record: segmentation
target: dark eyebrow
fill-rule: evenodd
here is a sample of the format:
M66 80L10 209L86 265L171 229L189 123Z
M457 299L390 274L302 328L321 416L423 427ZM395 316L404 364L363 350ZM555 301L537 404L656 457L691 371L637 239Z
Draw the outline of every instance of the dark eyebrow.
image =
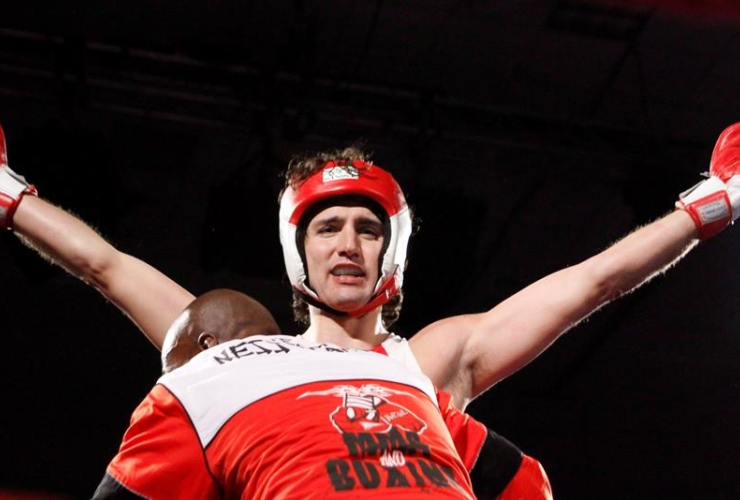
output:
M309 226L318 225L331 224L339 222L343 219L338 216L331 216L333 217L321 218L322 219L317 218L313 220L309 223Z
M373 225L382 226L382 222L376 219L368 217L359 217L356 221L358 225Z
M321 218L317 218L310 222L308 226L331 224L342 222L345 218L337 216L331 216L333 217ZM356 219L356 224L361 225L373 225L382 226L382 222L374 218L361 216Z

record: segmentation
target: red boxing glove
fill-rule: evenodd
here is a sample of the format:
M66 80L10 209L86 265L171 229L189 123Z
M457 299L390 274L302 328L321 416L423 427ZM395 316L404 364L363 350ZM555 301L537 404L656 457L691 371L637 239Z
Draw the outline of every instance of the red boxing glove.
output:
M709 179L701 182L679 196L679 200L676 204L677 208L685 210L692 218L699 232L700 239L704 240L713 237L740 216L740 123L736 123L725 129L719 137L714 149L710 163Z
M727 182L734 176L740 174L740 123L735 123L724 130L718 139L714 149L710 163L710 174L719 177L722 181Z
M13 216L22 197L27 194L37 195L37 191L35 187L28 184L24 177L17 174L8 167L7 155L5 139L2 127L0 127L0 229L12 230L13 227L12 222Z

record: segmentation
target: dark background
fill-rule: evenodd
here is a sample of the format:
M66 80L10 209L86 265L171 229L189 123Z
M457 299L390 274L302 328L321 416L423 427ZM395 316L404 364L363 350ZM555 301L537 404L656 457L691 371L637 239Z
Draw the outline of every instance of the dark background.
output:
M237 287L268 304L286 332L298 332L291 320L277 232L278 175L293 153L365 141L377 163L394 171L423 222L411 245L404 312L396 330L408 336L435 319L458 313L485 310L538 278L594 254L631 229L671 210L677 194L699 180L719 131L740 117L740 10L726 2L620 2L556 0L359 2L341 1L104 2L85 9L60 1L55 8L26 2L3 7L0 35L0 118L8 138L10 165L36 183L44 197L76 212L121 249L155 265L197 294L215 287ZM471 413L545 464L557 498L738 498L740 308L737 228L697 248L675 269L579 325L530 366L490 390L470 407ZM3 355L0 487L80 498L90 496L115 452L132 410L159 376L159 354L124 316L85 285L42 261L9 234L0 241Z

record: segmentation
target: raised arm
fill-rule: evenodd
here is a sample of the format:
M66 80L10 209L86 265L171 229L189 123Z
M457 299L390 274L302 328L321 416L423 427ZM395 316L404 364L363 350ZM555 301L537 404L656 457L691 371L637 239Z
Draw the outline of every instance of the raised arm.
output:
M117 250L96 232L77 218L57 207L35 196L35 189L29 187L25 180L8 168L4 139L0 128L0 227L13 230L26 244L39 251L42 255L96 289L124 312L160 350L165 336L171 323L194 298L189 292L160 272L142 261Z
M695 241L696 229L690 217L682 211L678 211L634 232L605 251L579 264L554 273L532 284L485 313L452 317L436 322L423 330L412 339L411 346L425 373L455 396L455 403L462 406L492 385L526 365L575 324L606 303L641 284L668 267L692 247ZM445 338L446 349L451 346L446 363L441 363L434 344Z
M692 248L700 238L706 239L720 231L740 214L740 167L737 160L740 156L740 126L736 125L726 130L720 137L712 159L709 179L682 194L677 205L681 209L635 231L603 252L579 264L554 273L534 283L485 313L453 317L441 320L424 329L411 340L411 346L423 370L442 388L453 394L455 403L461 407L492 385L526 365L573 326L606 303L632 290L668 268ZM444 353L437 349L436 345L445 345Z

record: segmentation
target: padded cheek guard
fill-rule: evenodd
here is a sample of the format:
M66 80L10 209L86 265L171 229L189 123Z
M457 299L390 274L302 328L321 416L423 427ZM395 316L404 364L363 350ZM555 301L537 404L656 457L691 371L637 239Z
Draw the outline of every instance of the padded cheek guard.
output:
M296 241L296 233L302 217L308 208L321 201L341 196L354 195L366 197L376 202L387 213L390 235L386 250L381 257L380 274L374 293L369 302L359 309L344 313L353 316L363 314L385 303L400 291L403 281L403 270L405 265L408 243L412 230L412 222L408 207L400 187L391 174L373 164L355 160L349 165L340 165L330 160L296 189L288 187L281 198L279 215L280 237L287 273L294 290L306 298L311 303L324 304L306 282L307 277L304 263Z

